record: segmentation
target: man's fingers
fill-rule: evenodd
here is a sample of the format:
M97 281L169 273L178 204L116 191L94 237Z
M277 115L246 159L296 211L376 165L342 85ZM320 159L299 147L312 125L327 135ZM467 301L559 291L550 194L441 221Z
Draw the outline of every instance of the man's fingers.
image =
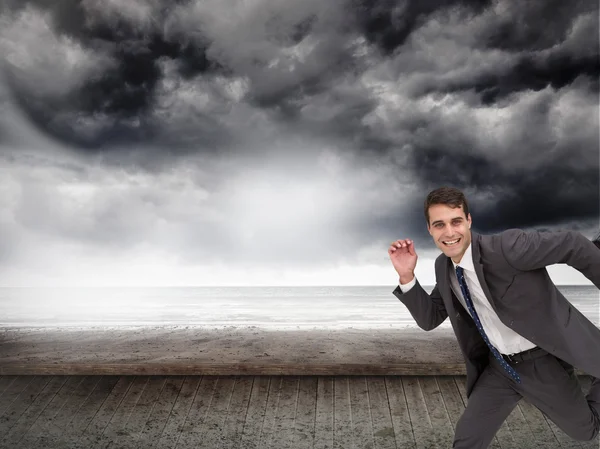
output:
M391 243L391 245L388 250L388 253L390 256L394 253L399 250L404 250L401 252L409 252L412 256L416 254L414 247L414 242L409 239L400 239Z
M397 241L392 243L390 249L393 249L391 250L395 251L399 249L404 248L405 246L401 241Z
M388 254L391 256L394 253L399 250L402 250L402 252L410 252L410 249L412 245L412 241L408 239L404 240L401 239L391 243L391 245L388 250ZM414 249L413 252L414 254Z
M390 255L397 252L398 251L399 251L403 248L399 248L394 245L395 246L391 246L388 251L390 254Z

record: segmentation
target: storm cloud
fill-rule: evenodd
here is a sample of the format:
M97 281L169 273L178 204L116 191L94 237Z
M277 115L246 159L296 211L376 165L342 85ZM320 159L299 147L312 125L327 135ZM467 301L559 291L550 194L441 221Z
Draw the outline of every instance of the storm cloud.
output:
M69 276L75 266L90 266L89 272L112 273L113 268L146 263L188 267L254 268L284 275L299 270L323 272L341 267L386 266L385 252L390 240L412 236L429 257L435 253L426 230L422 203L428 191L443 184L459 187L468 195L476 231L494 232L511 227L578 230L591 238L600 225L600 140L598 103L600 66L598 2L427 1L351 0L284 2L271 0L191 1L6 0L0 4L0 108L0 231L0 263L10 275L30 272ZM60 254L66 266L51 274L52 262Z

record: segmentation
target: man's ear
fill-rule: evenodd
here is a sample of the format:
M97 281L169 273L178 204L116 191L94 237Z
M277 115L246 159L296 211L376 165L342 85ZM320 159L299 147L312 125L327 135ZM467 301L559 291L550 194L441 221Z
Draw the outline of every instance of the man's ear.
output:
M472 224L472 220L470 212L467 217L468 224L468 228L470 229Z

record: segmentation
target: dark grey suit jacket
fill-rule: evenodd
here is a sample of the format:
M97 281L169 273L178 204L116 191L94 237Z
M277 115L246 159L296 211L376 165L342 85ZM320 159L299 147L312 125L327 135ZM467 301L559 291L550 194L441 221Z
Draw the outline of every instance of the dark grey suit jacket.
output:
M550 279L546 267L553 264L565 263L578 270L600 288L600 251L592 242L576 232L528 232L512 229L495 235L482 235L472 232L472 251L474 266L483 291L502 322L519 334L555 356L595 377L600 377L600 330L565 298ZM435 261L436 285L430 296L418 283L404 295L398 286L393 293L405 304L419 326L425 330L433 330L449 317L466 363L467 379L466 391L469 396L477 379L488 363L489 350L479 333L473 320L452 291L449 276L455 275L451 259L442 254Z

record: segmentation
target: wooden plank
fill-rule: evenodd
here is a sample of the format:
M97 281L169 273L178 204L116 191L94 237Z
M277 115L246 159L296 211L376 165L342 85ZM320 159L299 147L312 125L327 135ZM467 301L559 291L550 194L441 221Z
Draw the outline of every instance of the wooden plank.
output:
M443 399L446 409L452 425L453 431L456 429L456 426L465 409L465 405L454 379L452 376L437 376L437 380Z
M314 376L302 376L299 380L297 403L293 434L291 444L292 449L312 449L314 441L315 429L316 406L318 378Z
M149 381L149 376L138 376L133 381L131 386L122 401L119 405L99 439L90 446L90 449L104 449L118 442L124 433L124 429L133 411L135 406L142 394Z
M226 449L239 447L247 413L253 382L253 376L242 376L237 378L236 377L226 418L218 444L214 449L221 448Z
M538 445L537 447L551 448L552 447L560 447L560 444L548 424L541 411L530 403L525 398L519 402L518 406L523 414L532 432L535 436Z
M98 382L75 415L57 444L58 448L71 448L76 446L84 431L86 430L109 396L119 380L119 376L93 376L98 378Z
M271 377L270 381L265 414L261 430L257 447L262 448L266 448L273 436L275 431L276 417L283 379L283 377Z
M67 380L65 376L53 376L43 390L31 405L19 418L7 432L8 426L2 433L3 437L1 443L2 446L9 447L17 447L17 443L21 441L28 431L31 428L53 398Z
M317 395L315 425L314 449L333 449L334 435L333 431L334 427L334 378L330 376L326 377L317 377Z
M374 377L370 375L367 379L367 384L369 400L368 405L371 411L372 428L373 432L374 446L377 449L396 449L396 445L394 432L387 392L384 378L380 376Z
M189 376L184 379L183 385L169 416L163 431L156 447L162 449L174 449L181 434L184 423L195 398L198 387L202 378L199 376Z
M234 377L226 376L218 377L212 400L208 409L204 424L204 434L200 445L188 446L181 446L185 448L199 447L216 449L221 447L223 429L236 380Z
M417 419L414 408L408 409L402 378L390 376L385 378L345 378L345 383L338 378L290 378L284 389L276 388L272 397L269 387L272 380L266 377L236 379L229 403L221 402L220 418L213 419L212 436L192 440L198 443L195 447L210 447L214 449L240 446L245 449L263 447L283 447L303 448L312 447L314 429L314 448L319 449L338 447L369 447L368 431L370 427L373 440L372 447L394 448L390 438L378 438L378 429L387 427L386 434L396 438L397 447L415 447L410 427L403 441L401 429L406 429L406 420ZM171 421L170 428L176 431L175 444L184 426L198 436L203 435L202 425L210 404L211 383L206 375L203 389L196 388L187 408L179 406L186 413L184 422L174 426L170 409L175 409L183 378L174 383L159 408L159 403L166 389L144 389L129 415L119 411L125 418L122 429L111 425L104 431L107 424L119 420L114 413L121 398L131 398L121 381L121 392L116 391L117 377L53 378L32 399L30 393L36 389L34 384L18 393L30 401L18 417L13 417L8 431L0 435L13 447L74 447L74 441L81 448L110 446L150 448L165 434L167 418ZM559 429L534 407L522 401L503 425L510 439L506 446L501 438L495 447L577 447L596 448L599 441L579 443L565 435L559 437ZM417 380L422 388L421 394L433 428L442 426L454 428L466 401L463 378L427 378ZM125 437L130 433L154 437L133 442ZM434 414L441 410L448 415L440 423ZM267 442L259 443L262 421ZM24 407L17 398L12 394L13 407ZM336 438L345 433L349 436L344 445ZM346 421L339 418L344 414L344 400L348 414ZM359 423L367 415L371 421L366 425ZM284 382L284 378L273 378L274 384ZM589 389L590 379L581 382ZM69 380L65 387L60 381ZM103 435L101 442L94 438ZM31 446L35 441L41 446ZM434 379L439 391L435 391ZM154 411L160 412L155 418Z
M166 378L165 384L148 419L144 425L137 440L135 447L138 449L146 449L154 447L157 443L164 429L170 413L174 405L181 390L185 378L182 376L171 376Z
M420 377L419 380L423 393L428 412L430 417L433 429L433 435L436 441L437 447L444 448L452 447L454 438L454 428L450 420L436 377L431 376L427 377Z
M139 399L136 403L127 421L118 433L118 444L120 448L125 449L134 448L137 444L137 440L165 384L166 380L166 376L151 376L148 381Z
M6 406L0 416L0 435L6 435L12 427L16 424L19 419L34 402L47 385L52 378L51 376L37 376L16 396L15 396L8 406Z
M130 376L121 376L114 387L110 392L108 396L90 422L75 444L76 449L89 449L95 443L99 441L104 430L109 423L128 391L132 385L135 378Z
M19 441L19 446L23 448L52 447L61 431L55 423L58 416L59 424L62 416L60 414L66 404L72 396L75 389L83 380L84 376L61 376L63 380L61 387L54 391L51 399L30 428L23 440Z
M350 449L355 447L353 443L352 426L351 401L349 387L349 379L346 375L334 378L334 449Z
M246 416L243 432L240 443L240 449L258 449L261 431L265 417L267 403L269 392L270 378L267 376L254 376L252 389L248 406Z
M416 445L409 412L408 406L404 389L402 382L402 378L398 376L385 376L385 383L390 409L396 444L397 448L415 449Z
M411 423L415 438L417 448L428 449L437 447L434 435L431 421L420 384L420 378L416 376L409 376L401 378L404 389L408 406Z
M369 399L366 378L363 376L349 378L349 386L352 421L352 428L353 442L356 447L367 449L372 449L374 446L374 441L372 423L369 406Z
M68 408L65 411L65 405L75 400L74 393L84 379L84 377L76 376L60 376L56 387L49 388L46 396L42 400L45 405L41 412L36 413L36 419L28 429L27 436L17 444L22 448L55 447L58 438L66 425L65 420L70 419L74 411Z
M251 375L289 375L293 376L310 375L324 376L337 375L420 375L424 376L435 375L465 375L465 369L464 364L376 364L369 363L357 364L331 363L298 364L282 363L201 363L197 364L177 363L69 363L49 364L35 363L27 364L11 362L0 366L0 375L137 375L147 376L156 375L205 375L228 376Z
M203 376L197 388L195 396L184 420L179 430L179 438L177 442L177 448L199 447L205 440L205 435L207 427L206 420L208 416L210 406L214 396L219 378L216 376Z
M520 407L515 407L506 420L508 426L513 435L514 440L518 442L521 449L532 449L540 447L522 412Z
M514 436L509 427L508 423L506 421L502 423L490 445L490 449L500 449L498 448L507 449L511 449L518 446Z
M291 448L292 434L293 436L295 415L298 395L299 379L294 376L285 376L282 380L280 393L274 425L274 433L265 446L265 449L269 448L274 449L286 449Z
M0 404L3 401L2 396L4 393L10 386L15 380L18 376L16 375L8 376L4 375L6 376L0 376Z
M39 383L39 376L19 376L9 385L0 399L0 417L4 415L6 411L10 408L13 403L21 394L28 386L31 382L32 383L36 378Z
M598 436L596 438L590 441L584 441L580 442L582 449L596 449L600 448L600 440Z
M600 440L598 436L596 438L590 441L584 441L580 442L582 449L596 449L600 448Z
M509 428L506 422L503 422L489 446L490 449L497 449L501 448L510 449L517 447L516 443L513 440L513 438ZM467 405L468 401L466 393L465 380L465 376L454 376L455 384L460 394L465 406Z
M83 405L96 388L102 376L84 376L79 383L72 382L73 388L68 390L65 389L67 385L60 390L58 394L65 396L67 400L57 415L53 418L53 426L60 429L59 435L64 435L71 428L76 418L80 413ZM76 378L80 376L72 376Z
M550 419L545 415L544 416L550 428L551 428L555 436L559 443L559 447L563 448L574 449L581 449L581 445L579 441L575 440L570 437L565 433Z

